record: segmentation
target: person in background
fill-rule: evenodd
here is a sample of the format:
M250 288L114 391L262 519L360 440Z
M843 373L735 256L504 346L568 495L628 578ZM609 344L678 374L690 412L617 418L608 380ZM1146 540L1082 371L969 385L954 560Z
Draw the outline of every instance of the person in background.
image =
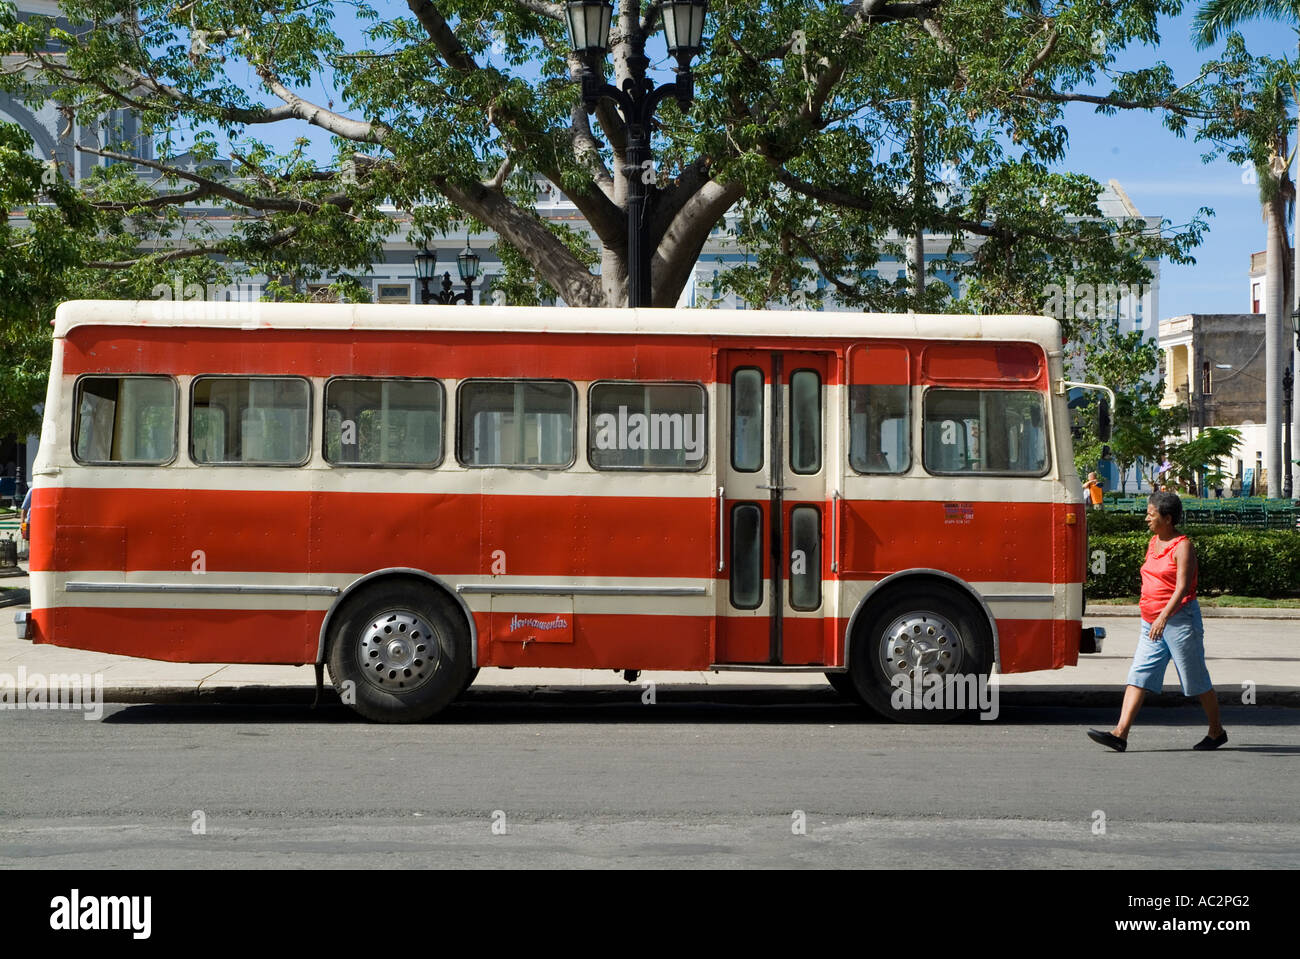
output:
M1128 734L1148 691L1160 693L1169 660L1173 658L1185 696L1199 699L1209 722L1207 735L1192 748L1200 751L1217 749L1229 739L1221 724L1219 706L1205 662L1202 618L1196 596L1198 566L1194 547L1189 538L1175 529L1182 518L1182 504L1177 494L1156 491L1149 498L1146 521L1152 535L1141 571L1141 634L1128 677L1119 723L1109 732L1089 728L1087 735L1094 741L1122 753L1126 749Z
M20 508L20 533L23 539L30 541L30 514L32 495L32 487L29 486L26 492Z
M1104 495L1103 484L1098 478L1096 472L1089 472L1084 488L1090 498L1090 505L1092 509L1099 509L1102 507Z

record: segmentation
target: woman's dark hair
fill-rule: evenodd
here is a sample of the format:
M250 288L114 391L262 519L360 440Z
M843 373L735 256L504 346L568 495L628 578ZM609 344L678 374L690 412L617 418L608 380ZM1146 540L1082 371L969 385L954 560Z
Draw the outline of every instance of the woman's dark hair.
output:
M1149 503L1154 506L1160 515L1171 520L1172 525L1176 527L1182 522L1183 509L1180 497L1174 493L1166 491L1156 491L1149 496Z

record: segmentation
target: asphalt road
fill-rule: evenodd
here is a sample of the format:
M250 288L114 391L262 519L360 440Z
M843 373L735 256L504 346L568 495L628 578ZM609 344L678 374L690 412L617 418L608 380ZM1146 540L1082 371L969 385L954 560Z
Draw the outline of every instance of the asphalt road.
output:
M899 726L875 722L858 708L831 702L775 705L712 704L703 690L699 702L614 705L476 701L472 693L433 725L392 727L366 724L342 707L128 706L108 707L98 722L67 712L0 712L0 868L223 867L601 867L605 866L1227 868L1300 867L1300 710L1239 707L1224 711L1231 743L1218 753L1191 752L1204 730L1196 707L1147 710L1124 755L1104 750L1084 738L1087 725L1109 726L1113 710L1007 708L998 722L948 726Z

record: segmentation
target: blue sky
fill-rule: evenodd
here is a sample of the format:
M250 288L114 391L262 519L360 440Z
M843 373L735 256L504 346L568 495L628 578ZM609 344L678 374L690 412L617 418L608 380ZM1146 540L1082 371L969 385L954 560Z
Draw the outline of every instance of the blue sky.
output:
M1208 145L1194 143L1192 131L1181 139L1164 128L1158 115L1142 113L1100 116L1090 107L1072 104L1067 114L1070 144L1065 167L1101 180L1117 179L1142 214L1162 216L1177 226L1187 222L1202 205L1214 210L1204 242L1195 250L1196 266L1161 265L1159 313L1162 318L1188 313L1233 313L1250 311L1248 275L1250 254L1264 248L1264 232L1256 184L1244 182L1241 168L1221 160L1207 165L1200 160ZM1195 6L1189 4L1188 13L1166 21L1154 58L1166 61L1183 84L1199 76L1201 65L1222 49L1197 50L1191 39L1191 23ZM1262 22L1241 30L1251 53L1295 57L1298 36L1290 25Z

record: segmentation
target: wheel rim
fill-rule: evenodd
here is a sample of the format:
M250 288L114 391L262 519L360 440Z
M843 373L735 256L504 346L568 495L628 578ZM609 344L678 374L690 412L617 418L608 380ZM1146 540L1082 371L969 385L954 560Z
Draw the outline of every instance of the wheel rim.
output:
M371 618L362 633L357 648L357 655L362 674L370 684L390 692L413 690L430 680L438 666L439 648L437 635L424 618L410 610L389 610Z
M955 626L944 617L929 611L912 611L899 616L891 622L882 635L878 652L880 663L886 680L896 685L900 676L906 681L905 689L927 673L946 677L960 672L964 662L963 644Z

